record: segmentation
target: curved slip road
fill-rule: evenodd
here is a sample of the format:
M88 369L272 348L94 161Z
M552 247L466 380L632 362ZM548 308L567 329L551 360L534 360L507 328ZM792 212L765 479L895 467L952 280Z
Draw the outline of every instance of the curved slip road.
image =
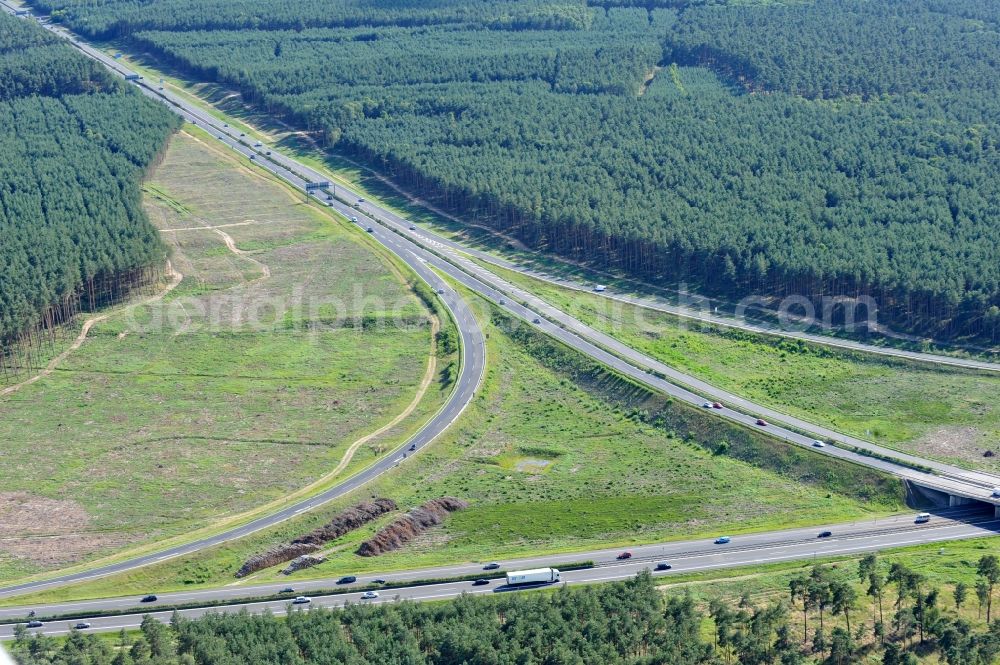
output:
M370 466L319 494L295 503L280 511L251 521L241 526L181 545L142 556L76 573L0 588L0 598L13 596L118 573L188 554L254 533L338 498L370 482L395 466L404 463L411 447L418 451L432 441L454 422L470 402L481 381L485 366L485 352L483 335L469 306L452 291L446 291L441 300L452 316L460 332L461 366L453 391L445 405L411 438ZM447 289L446 282L413 255L396 253L424 281L435 291ZM49 26L55 32L69 39L85 53L121 73L122 69L110 58ZM300 189L306 184L292 173L281 173L279 168L276 173ZM235 137L226 141L229 145L246 156L253 154ZM201 115L187 113L175 106L171 107L187 120L205 126L205 122L199 122ZM139 88L148 96L160 100L151 88ZM14 6L4 0L0 3L9 9Z
M967 510L951 510L935 515L928 524L914 524L912 515L856 523L735 536L727 545L718 545L709 540L684 541L631 547L632 558L623 562L616 558L621 548L505 561L502 571L559 565L582 560L593 560L594 568L562 572L562 578L568 585L626 579L663 561L673 566L669 571L653 571L657 578L700 571L869 552L911 544L939 542L996 534L1000 527L1000 519ZM136 596L0 609L0 621L23 620L29 610L42 617L73 613L83 618L49 621L39 630L48 635L66 634L78 620L88 621L95 633L138 627L145 612L164 622L170 622L172 611L157 611L157 606L186 603L231 602L217 607L184 609L178 612L186 618L195 618L209 612L268 611L280 615L288 610L288 600L239 601L243 599L279 593L287 584L268 584L161 594L155 603L142 604ZM445 599L468 593L495 593L504 591L502 579L493 579L489 585L475 587L468 581L405 587L407 580L473 575L483 571L482 564L468 564L391 574L359 576L357 583L344 586L345 592L333 595L319 591L336 587L336 579L290 581L295 593L312 597L311 606L336 607L348 602L394 602L397 598L417 601ZM359 592L348 589L369 584L378 577L401 587L382 589L379 600L363 601ZM0 640L12 636L14 624L0 625ZM111 611L128 613L107 617L86 614ZM831 530L831 537L817 537L822 530Z
M708 396L739 408L711 409L713 414L754 429L758 414L785 423L789 427L768 426L766 432L776 438L895 475L935 489L991 503L1000 502L989 497L992 486L1000 484L1000 478L898 453L762 407L674 370L589 327L468 260L463 254L469 251L449 240L414 231L406 220L374 204L360 201L352 190L339 185L333 191L350 202L351 206L317 191L317 198L347 216L358 215L373 237L411 266L433 288L442 290L442 299L452 312L462 336L463 372L456 390L445 409L413 439L419 449L453 421L470 400L483 371L483 336L466 304L427 267L432 266L526 322L540 321L531 325L626 376L689 403L698 405ZM192 552L262 529L358 488L400 461L406 443L380 462L322 494L223 534L121 563L81 573L0 589L0 598L132 569ZM185 99L140 80L136 86L148 97L165 103L185 119L204 128L233 149L298 188L327 180L322 174L281 154L250 145L251 140ZM935 469L931 474L901 464L868 456L838 447L812 448L814 435ZM78 49L124 76L131 70L61 30L49 28L72 42ZM673 383L651 372L672 378ZM0 4L10 6L9 0L0 0ZM681 386L698 389L701 395ZM812 433L809 437L796 430Z

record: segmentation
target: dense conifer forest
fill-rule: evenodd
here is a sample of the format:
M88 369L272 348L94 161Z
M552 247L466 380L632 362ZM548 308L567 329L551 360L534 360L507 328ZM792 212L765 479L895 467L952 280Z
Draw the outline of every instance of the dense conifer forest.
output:
M565 257L618 268L671 287L681 282L727 298L805 296L821 308L823 296L874 297L882 323L930 335L1000 340L1000 156L997 118L1000 65L1000 17L995 6L975 0L820 0L798 3L655 0L436 0L425 2L282 0L164 0L152 3L39 0L35 3L90 36L131 38L133 43L196 75L239 88L247 100L317 132L336 150L369 163L435 203Z
M139 177L156 157L177 122L169 111L126 88L101 67L34 23L2 13L0 17L0 175L0 377L32 365L31 356L43 333L83 309L92 309L120 297L161 269L166 250L140 207Z

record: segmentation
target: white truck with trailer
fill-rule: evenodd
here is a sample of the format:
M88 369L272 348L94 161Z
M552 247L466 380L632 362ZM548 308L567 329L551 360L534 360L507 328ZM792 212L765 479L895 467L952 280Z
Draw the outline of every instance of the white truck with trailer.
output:
M532 584L548 584L560 582L560 571L553 568L542 568L540 569L534 569L508 572L506 578L506 585L513 586Z

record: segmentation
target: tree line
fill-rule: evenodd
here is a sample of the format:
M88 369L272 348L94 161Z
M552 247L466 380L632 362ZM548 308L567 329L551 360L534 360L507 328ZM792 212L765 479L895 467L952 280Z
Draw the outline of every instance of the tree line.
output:
M979 617L970 619L970 589L961 581L947 591L929 583L924 575L902 562L886 563L873 554L863 556L855 569L821 564L789 580L787 597L756 600L744 592L738 599L719 596L697 602L689 592L660 592L648 571L621 583L557 589L552 593L506 594L463 596L446 603L348 604L345 608L289 612L283 619L267 614L210 614L193 621L175 615L169 627L146 616L138 638L122 632L116 645L75 631L63 643L17 628L12 650L20 665L271 665L353 664L460 665L464 663L515 664L687 665L854 664L865 658L888 665L916 665L917 655L936 656L947 665L992 665L1000 654L1000 621L993 621L992 602L1000 581L1000 563L995 555L984 555L977 561L975 591Z
M16 373L35 364L38 347L53 328L79 312L124 297L130 289L153 280L167 252L141 208L139 180L146 168L157 158L168 136L179 124L170 112L132 92L96 65L33 23L4 14L0 15L0 115L6 120L0 127L0 261L0 374Z
M374 9L347 1L342 16L358 16L359 25L308 20L289 28L285 19L317 8L301 0L249 31L213 23L215 14L186 9L186 19L175 18L181 0L145 5L57 0L69 20L85 28L105 15L129 16L132 43L181 69L237 88L247 100L317 133L336 150L372 165L422 197L456 214L514 236L537 249L672 285L678 282L733 301L753 294L775 303L787 296L802 296L819 312L832 298L869 296L877 302L881 324L938 337L1000 338L1000 230L997 226L1000 160L995 82L1000 53L994 11L970 0L948 3L938 0L733 4L612 1L607 7L557 2L439 2ZM570 5L584 17L568 29L534 25L492 29L499 13L562 11ZM231 3L253 17L282 3Z

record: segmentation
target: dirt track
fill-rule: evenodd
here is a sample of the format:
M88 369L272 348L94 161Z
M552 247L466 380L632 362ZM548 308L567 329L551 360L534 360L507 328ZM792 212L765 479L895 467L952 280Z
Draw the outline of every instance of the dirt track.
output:
M183 279L183 275L175 270L169 260L166 265L166 273L172 279L160 293L129 305L123 310L116 309L90 318L85 321L79 334L69 347L49 362L45 369L38 374L17 384L12 385L0 390L0 397L11 394L51 374L59 364L65 360L70 354L81 347L93 326L100 322L105 320L114 315L134 308L138 306L149 304L160 300L179 285Z

